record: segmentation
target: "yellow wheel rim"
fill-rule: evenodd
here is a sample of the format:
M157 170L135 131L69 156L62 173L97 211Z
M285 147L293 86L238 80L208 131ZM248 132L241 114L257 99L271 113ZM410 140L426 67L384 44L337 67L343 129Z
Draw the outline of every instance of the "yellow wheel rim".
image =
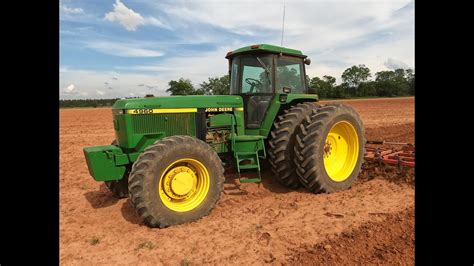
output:
M359 140L358 135L353 125L346 121L340 121L332 127L326 139L324 149L324 154L323 154L325 170L329 177L334 181L341 182L347 179L352 173L358 160L359 152Z
M210 186L210 177L207 168L200 162L194 159L184 158L176 161L169 165L163 173L158 184L158 193L165 206L174 211L181 212L185 212L193 210L201 204L207 196Z

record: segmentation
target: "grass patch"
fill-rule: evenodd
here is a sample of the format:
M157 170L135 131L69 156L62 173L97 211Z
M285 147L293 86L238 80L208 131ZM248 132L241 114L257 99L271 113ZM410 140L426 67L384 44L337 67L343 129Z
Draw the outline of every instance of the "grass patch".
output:
M147 241L140 243L137 248L137 250L142 249L144 249L145 248L150 250L155 248L156 246L155 244L150 241Z
M94 246L100 243L100 239L96 237L92 238L89 242L90 244Z

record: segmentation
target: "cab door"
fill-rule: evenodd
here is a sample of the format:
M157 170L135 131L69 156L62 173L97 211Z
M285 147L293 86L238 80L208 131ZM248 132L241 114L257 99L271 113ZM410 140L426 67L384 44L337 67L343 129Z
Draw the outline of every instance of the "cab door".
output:
M259 128L265 116L267 110L274 95L274 88L273 83L274 83L272 67L273 56L269 55L262 56L254 55L251 55L240 58L241 71L240 69L241 76L240 83L241 90L240 95L243 97L245 114L246 128L252 129Z

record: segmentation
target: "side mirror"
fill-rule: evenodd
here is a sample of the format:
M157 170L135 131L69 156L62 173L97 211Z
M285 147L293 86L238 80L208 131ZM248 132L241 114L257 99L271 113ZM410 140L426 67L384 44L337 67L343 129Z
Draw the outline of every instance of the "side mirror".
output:
M288 94L291 93L291 88L287 87L283 87L282 89L284 93Z
M304 61L304 62L306 65L310 65L311 64L311 60L309 58L305 58Z

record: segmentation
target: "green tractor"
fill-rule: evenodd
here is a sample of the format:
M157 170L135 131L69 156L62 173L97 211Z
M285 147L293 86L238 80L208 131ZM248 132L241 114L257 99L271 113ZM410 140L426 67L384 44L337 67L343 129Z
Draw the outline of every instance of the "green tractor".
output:
M307 91L305 65L311 62L301 51L265 44L244 47L230 52L225 56L229 61L230 95L148 97L144 98L119 100L113 105L112 112L116 139L111 145L83 148L90 174L97 181L103 181L115 197L129 197L138 214L148 226L161 228L194 221L210 213L223 191L225 178L223 164L234 165L242 182L261 182L260 170L263 160L267 160L274 176L282 185L293 188L302 185L314 193L324 192L329 193L349 188L360 172L364 151L365 142L363 125L358 115L351 107L339 104L318 105L318 96ZM242 171L251 171L247 179L240 176Z

